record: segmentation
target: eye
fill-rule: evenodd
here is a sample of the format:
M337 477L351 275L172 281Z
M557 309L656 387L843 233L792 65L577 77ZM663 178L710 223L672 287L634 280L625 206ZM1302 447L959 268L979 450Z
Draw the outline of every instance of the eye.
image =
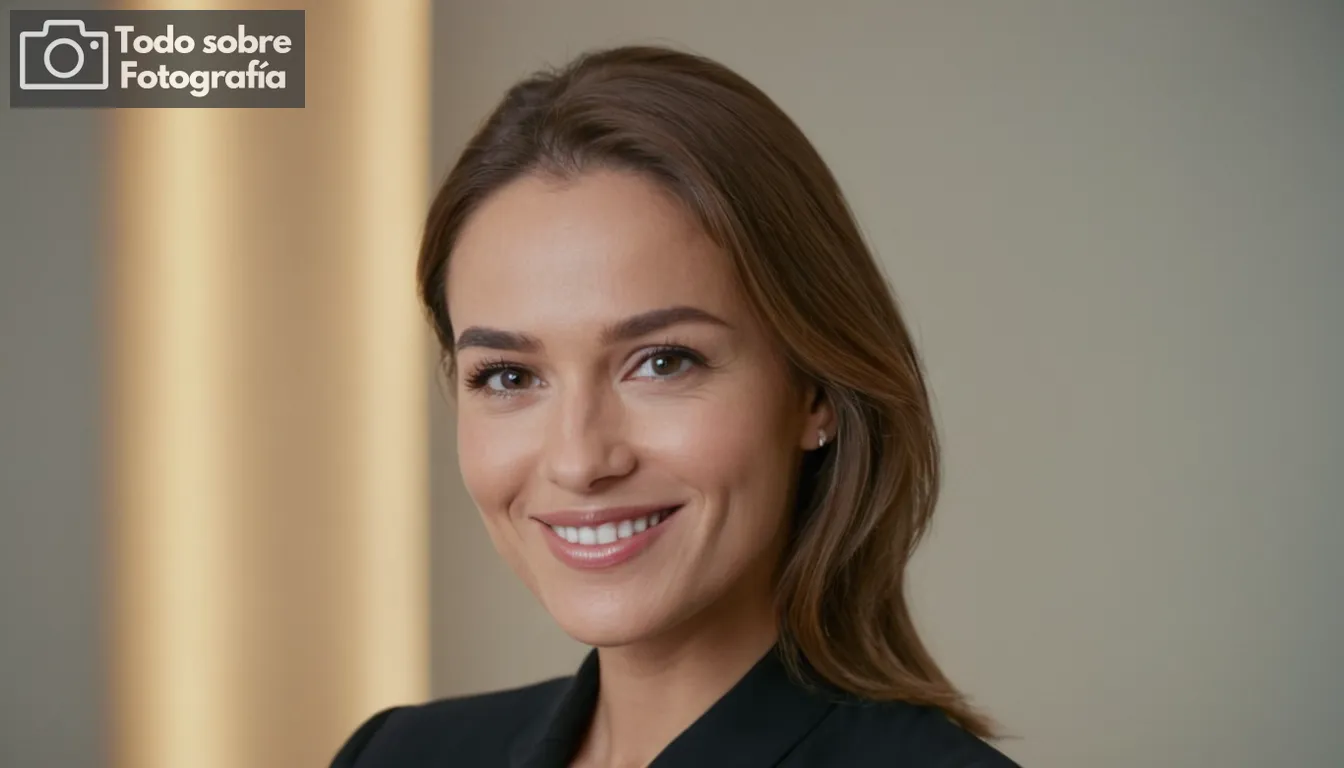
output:
M693 355L687 351L671 349L655 350L645 358L632 376L636 378L657 379L671 378L688 371L696 365L697 361Z
M501 361L486 361L476 367L465 380L466 387L470 390L479 390L489 395L500 396L513 395L536 385L537 381L536 376L524 368L506 364Z
M533 384L533 375L525 370L514 368L503 368L487 373L484 379L483 386L487 389L498 392L516 391L525 389Z

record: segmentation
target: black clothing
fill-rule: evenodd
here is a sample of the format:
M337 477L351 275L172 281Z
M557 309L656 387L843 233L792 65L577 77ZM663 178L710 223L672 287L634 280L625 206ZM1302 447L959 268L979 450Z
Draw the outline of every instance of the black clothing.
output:
M662 751L648 768L1016 768L1016 764L981 740L952 723L936 709L895 702L866 703L824 687L799 685L788 673L775 650L770 651L712 707ZM517 689L387 710L372 717L351 736L335 758L332 768L567 768L584 736L596 702L598 685L597 651L588 655L576 675Z

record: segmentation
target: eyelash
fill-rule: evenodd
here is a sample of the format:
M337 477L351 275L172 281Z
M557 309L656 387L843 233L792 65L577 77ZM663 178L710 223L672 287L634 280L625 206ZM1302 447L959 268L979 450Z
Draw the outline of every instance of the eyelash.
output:
M488 380L499 372L514 370L533 375L526 367L511 363L503 358L483 359L474 366L464 380L466 388L473 391L478 390L495 397L513 397L513 393L493 391L487 387ZM703 357L693 350L679 343L669 341L648 349L640 355L634 367L636 370L650 360L661 355L675 355L689 360L695 368L709 368ZM682 374L676 374L668 378L675 378Z
M499 372L514 369L523 370L518 366L509 364L504 358L492 358L484 359L475 365L464 379L466 387L470 390L483 389L490 377Z

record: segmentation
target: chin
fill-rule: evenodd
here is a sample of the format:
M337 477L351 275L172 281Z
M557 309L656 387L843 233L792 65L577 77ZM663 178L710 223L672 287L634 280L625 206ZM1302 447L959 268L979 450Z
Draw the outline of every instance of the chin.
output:
M578 642L595 647L614 647L634 644L659 635L673 623L667 614L644 601L633 600L609 593L597 594L549 596L543 600L544 606L563 631Z

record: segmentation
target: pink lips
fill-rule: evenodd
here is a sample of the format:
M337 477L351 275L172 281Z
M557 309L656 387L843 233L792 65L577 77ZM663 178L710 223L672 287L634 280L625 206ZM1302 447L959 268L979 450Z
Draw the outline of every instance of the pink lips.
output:
M595 510L572 510L546 514L535 518L545 526L544 534L548 547L559 560L570 567L587 570L608 568L630 560L648 547L663 534L667 526L667 521L682 505L624 507Z

